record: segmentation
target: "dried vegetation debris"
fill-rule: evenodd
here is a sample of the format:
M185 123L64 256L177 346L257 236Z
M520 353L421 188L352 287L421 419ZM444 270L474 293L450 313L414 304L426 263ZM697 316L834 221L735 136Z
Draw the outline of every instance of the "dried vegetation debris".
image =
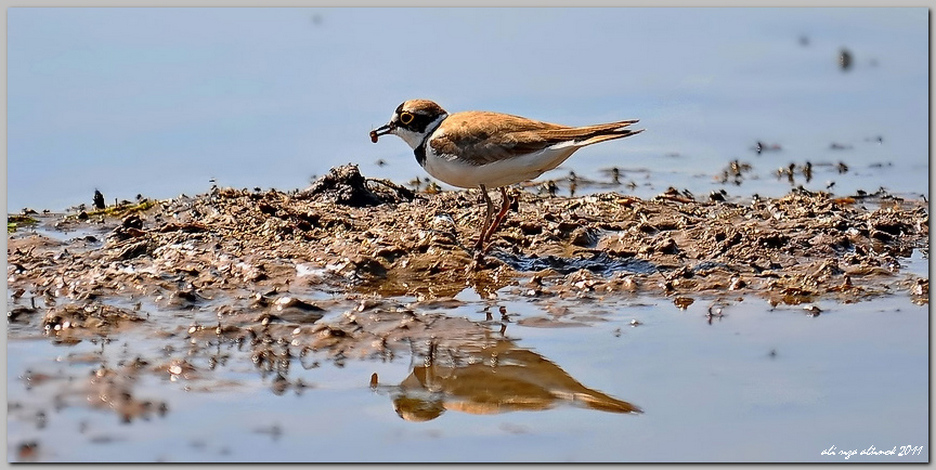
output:
M19 318L28 318L38 300L47 308L45 325L112 325L115 318L136 315L104 305L150 301L160 308L193 309L257 295L308 295L312 292L388 296L410 295L422 299L452 297L468 286L487 299L504 287L517 295L560 298L648 293L658 295L761 295L776 303L800 304L823 296L848 301L905 289L918 302L928 301L928 279L900 278L901 260L919 248L928 256L928 208L925 201L841 198L799 190L778 199L756 199L750 203L698 200L672 190L648 201L611 192L574 198L544 197L520 190L517 211L511 211L493 239L489 257L475 265L468 247L484 214L475 192L457 191L415 194L390 182L365 179L354 166L336 168L307 190L289 193L214 188L209 194L163 201L119 219L38 215L40 230L8 235L8 285L20 294L11 300ZM61 241L42 234L65 230ZM68 239L71 230L83 235ZM22 307L27 298L34 306Z

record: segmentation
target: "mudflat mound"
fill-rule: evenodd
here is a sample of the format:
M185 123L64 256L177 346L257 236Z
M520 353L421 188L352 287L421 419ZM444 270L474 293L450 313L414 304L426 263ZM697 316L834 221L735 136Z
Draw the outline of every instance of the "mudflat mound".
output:
M803 304L826 297L852 303L867 297L903 292L919 303L928 302L928 280L901 272L901 262L919 248L928 257L928 207L925 201L906 200L882 194L841 198L799 190L780 198L735 202L699 199L672 190L647 201L613 192L579 197L542 196L525 190L514 191L520 200L494 236L488 253L478 262L470 248L484 214L475 191L418 193L386 181L366 178L353 166L337 167L306 190L289 192L215 188L207 194L71 214L35 214L32 228L16 230L8 236L8 275L11 321L34 321L50 332L124 328L152 316L138 313L141 303L158 310L211 309L218 311L218 328L240 314L238 325L277 323L319 325L322 307L300 299L326 295L361 303L361 312L370 303L401 296L427 302L450 298L469 287L486 299L500 292L543 299L648 294L666 297L683 306L697 298L735 299L750 295L765 297L770 303Z

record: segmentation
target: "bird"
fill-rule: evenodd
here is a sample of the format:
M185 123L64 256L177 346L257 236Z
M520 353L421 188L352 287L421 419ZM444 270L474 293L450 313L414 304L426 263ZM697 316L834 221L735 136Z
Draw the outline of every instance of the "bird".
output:
M474 250L479 253L498 227L512 204L506 192L507 186L537 178L545 172L557 167L579 149L596 143L623 138L642 132L644 129L634 130L626 128L639 121L633 119L576 127L550 123L514 115L487 111L463 111L450 114L435 102L427 99L413 99L402 102L394 111L388 123L370 131L371 142L377 143L380 136L392 134L401 138L413 149L417 162L433 177L455 187L480 189L486 206L486 214ZM499 188L501 193L501 205L499 213L492 219L494 206L487 188Z

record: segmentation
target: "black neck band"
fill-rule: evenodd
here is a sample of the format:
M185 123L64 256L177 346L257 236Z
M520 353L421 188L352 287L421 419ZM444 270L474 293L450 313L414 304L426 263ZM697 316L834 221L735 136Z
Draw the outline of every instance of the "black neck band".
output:
M414 150L415 157L420 166L425 167L426 159L426 146L431 136L435 131L448 116L445 114L443 118L439 122L436 126L427 132L426 132L424 137L420 144Z
M425 146L428 139L428 135L427 138L423 140L418 147L414 149L414 153L417 161L420 165L420 166L425 167L426 159L426 151Z

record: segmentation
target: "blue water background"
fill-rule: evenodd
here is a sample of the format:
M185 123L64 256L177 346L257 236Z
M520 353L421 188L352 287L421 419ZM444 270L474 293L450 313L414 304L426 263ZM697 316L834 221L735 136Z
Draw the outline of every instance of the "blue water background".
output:
M928 11L923 8L552 8L442 9L152 8L16 8L9 11L8 84L8 211L30 208L59 210L90 201L96 188L110 201L142 195L161 199L206 192L212 183L240 188L301 188L336 164L359 163L366 176L389 178L404 183L424 173L403 141L391 138L372 145L366 132L386 121L400 101L418 97L433 99L452 112L473 109L500 111L573 126L636 117L647 131L635 137L586 149L543 178L563 178L570 171L594 179L608 178L601 170L617 166L636 187L620 191L649 198L671 186L701 194L724 188L732 195L783 195L793 186L772 174L779 168L812 162L817 170L807 189L827 189L845 195L884 187L894 192L928 196ZM753 177L739 187L714 181L734 158L753 165ZM783 147L781 151L756 154L756 142ZM843 48L851 54L851 67L844 71L838 62ZM831 166L841 162L850 168L844 175Z

